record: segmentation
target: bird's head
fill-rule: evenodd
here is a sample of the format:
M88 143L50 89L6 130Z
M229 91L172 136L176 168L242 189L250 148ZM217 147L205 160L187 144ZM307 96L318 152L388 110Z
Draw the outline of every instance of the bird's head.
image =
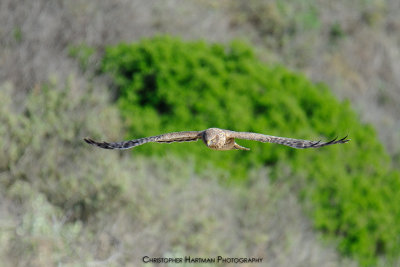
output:
M211 128L207 130L206 129L204 136L204 140L207 146L211 148L216 148L221 146L225 144L226 140L226 136L224 132L222 130L215 128Z

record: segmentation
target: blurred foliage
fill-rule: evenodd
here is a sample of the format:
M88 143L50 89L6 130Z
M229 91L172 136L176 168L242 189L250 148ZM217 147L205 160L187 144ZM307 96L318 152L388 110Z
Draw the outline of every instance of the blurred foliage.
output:
M188 156L195 157L197 169L210 165L227 170L234 181L244 181L247 172L251 167L271 166L273 179L281 170L275 166L279 162L285 162L305 179L300 183L302 195L313 202L312 215L316 227L331 237L337 237L339 250L343 253L357 258L364 265L374 264L379 256L395 257L399 253L400 215L400 174L391 169L390 159L379 142L372 127L361 123L347 102L339 103L324 85L311 83L305 77L291 72L280 66L270 67L257 60L252 49L243 43L233 42L227 47L217 44L209 45L201 41L186 43L172 37L158 37L133 44L122 44L107 48L103 63L103 71L110 73L119 90L119 105L126 120L131 138L155 135L170 131L201 130L211 127L225 128L240 131L251 131L303 139L326 139L347 132L353 140L348 144L317 149L297 150L281 146L247 141L238 141L242 145L252 148L251 152L237 151L218 152L210 150L200 143L181 143L168 145L150 144L136 148L133 153Z
M70 56L77 59L79 63L81 68L84 72L88 67L90 63L90 61L92 57L95 52L95 49L85 44L79 44L81 45L76 45L68 47L69 56Z
M293 2L289 0L278 1L274 0L270 1L256 0L252 1L240 0L235 1L226 2L227 9L231 11L233 15L232 21L234 25L239 25L243 23L247 23L251 24L260 36L268 37L267 44L274 44L272 42L279 44L293 40L295 35L306 35L310 37L307 33L322 34L324 25L324 20L323 9L330 10L333 16L339 17L347 13L339 8L356 9L360 15L353 18L369 26L375 26L382 21L387 10L387 2L379 0L357 0L350 3L330 4L313 0L306 0ZM330 19L329 23L330 27L336 27L335 19ZM341 23L346 24L350 22L341 21Z
M23 101L18 101L13 97L16 89L9 83L0 84L0 245L3 249L0 254L2 266L51 266L72 261L89 261L98 254L91 244L98 242L99 234L93 223L118 207L124 206L124 174L118 171L118 159L104 161L93 156L92 151L88 150L81 139L89 132L106 132L111 136L120 130L117 110L108 104L106 91L97 88L95 92L90 89L82 90L73 76L68 77L68 84L60 85L55 81L35 85ZM107 121L107 127L93 118ZM119 180L114 179L117 172Z
M234 25L239 25L244 23L248 23L254 27L260 36L265 38L264 40L268 46L280 49L296 35L311 31L316 31L320 29L321 25L319 17L319 11L314 0L307 0L294 2L292 1L247 1L237 0L232 3L229 8L235 14L237 15L232 18Z
M330 30L329 33L330 38L332 42L336 42L340 39L344 38L345 36L345 34L340 24L341 23L336 23L332 25Z
M89 216L94 216L99 209L111 209L122 189L110 176L99 179L98 174L101 170L87 162L80 160L84 149L82 139L75 138L96 127L88 119L89 115L98 116L97 104L105 99L88 92L84 93L77 91L73 84L68 84L63 90L54 90L55 83L47 83L35 87L23 106L17 106L11 99L12 86L3 84L0 99L0 132L2 137L0 141L1 152L0 161L0 170L3 174L1 181L1 186L8 189L14 186L17 181L26 181L36 190L46 196L49 201L69 214L69 220L87 220ZM104 110L101 117L106 118L116 112L111 110ZM80 168L80 172L74 172L76 168ZM85 112L88 116L79 116Z

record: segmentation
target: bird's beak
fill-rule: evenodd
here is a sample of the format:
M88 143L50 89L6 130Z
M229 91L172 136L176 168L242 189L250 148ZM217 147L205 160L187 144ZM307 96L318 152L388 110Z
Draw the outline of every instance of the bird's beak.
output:
M211 142L211 140L208 140L207 142L207 146L210 146Z

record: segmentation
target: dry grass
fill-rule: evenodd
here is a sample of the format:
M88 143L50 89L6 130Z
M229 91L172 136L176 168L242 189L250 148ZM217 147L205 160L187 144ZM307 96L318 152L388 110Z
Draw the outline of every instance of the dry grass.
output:
M77 72L74 60L68 59L68 46L76 44L86 44L94 47L100 51L107 45L118 43L122 41L129 42L136 41L143 37L166 33L183 36L185 38L203 38L216 41L223 41L231 39L234 35L229 30L228 20L222 18L217 11L192 2L181 0L158 1L154 0L146 1L130 1L120 0L111 2L103 0L99 1L81 0L72 2L67 0L47 1L6 0L0 2L0 23L1 49L0 54L3 66L0 72L0 81L9 80L21 91L26 91L32 88L35 83L45 81L52 76L56 76L58 81L64 81L66 73Z
M322 60L309 70L310 75L316 80L325 81L331 85L338 96L342 98L349 98L364 121L371 123L377 128L380 138L385 145L391 155L399 154L400 146L398 141L400 137L399 132L400 123L397 115L400 111L399 105L400 101L400 53L400 24L395 11L400 7L398 1L372 1L369 5L365 5L364 9L347 8L346 4L335 2L331 8L321 9L321 18L325 26L332 25L334 20L339 21L346 37L331 52L323 51ZM314 62L318 61L317 57Z

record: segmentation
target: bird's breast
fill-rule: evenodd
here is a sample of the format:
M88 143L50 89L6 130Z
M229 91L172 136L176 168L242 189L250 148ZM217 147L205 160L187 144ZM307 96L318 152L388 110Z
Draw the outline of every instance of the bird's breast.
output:
M210 149L222 151L225 150L229 150L234 149L234 143L235 145L234 139L229 139L224 142L224 143L213 144L207 147L211 148Z

